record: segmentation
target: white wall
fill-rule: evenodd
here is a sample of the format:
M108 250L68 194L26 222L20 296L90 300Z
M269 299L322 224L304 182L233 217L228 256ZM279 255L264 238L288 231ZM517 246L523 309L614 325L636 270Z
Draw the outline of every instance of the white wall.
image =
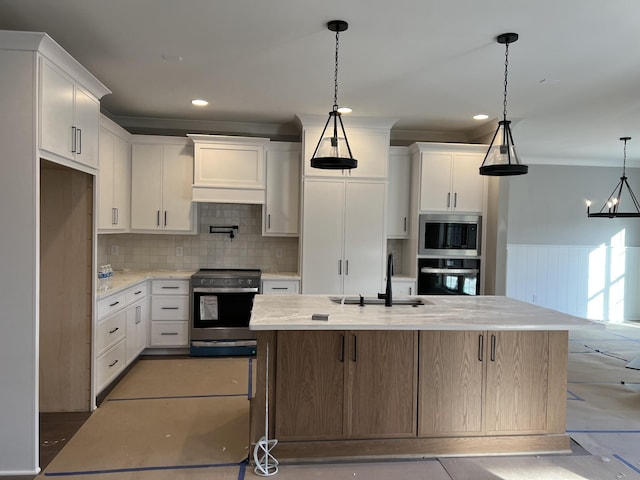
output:
M617 321L622 319L633 320L640 318L640 305L636 294L639 284L640 248L640 219L615 219L587 218L585 200L589 197L598 207L605 201L619 179L621 168L532 165L527 176L509 178L508 238L506 295L568 313L590 318ZM627 169L629 181L635 192L640 181L640 170Z
M0 323L2 330L0 337L0 466L0 475L34 473L37 466L38 424L37 386L38 378L37 338L38 278L38 260L37 255L39 228L37 223L38 193L38 165L35 155L36 110L35 101L35 53L0 50L0 144L2 148L0 159L0 224L2 228L0 235Z

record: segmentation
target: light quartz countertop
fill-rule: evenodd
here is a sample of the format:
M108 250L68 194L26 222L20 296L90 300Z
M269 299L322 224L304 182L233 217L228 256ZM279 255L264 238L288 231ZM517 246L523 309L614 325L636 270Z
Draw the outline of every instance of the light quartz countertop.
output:
M300 280L301 276L297 273L293 272L269 273L262 272L261 277L262 280Z
M331 302L329 295L259 295L255 297L249 329L254 330L471 330L567 330L604 328L604 324L565 314L549 309L501 296L430 296L410 297L423 300L426 304L421 306L395 305L389 308L382 305L368 305L364 307ZM312 320L312 314L329 314L328 320Z
M115 271L112 280L112 286L108 291L97 292L97 299L101 299L122 291L137 284L150 279L176 279L189 280L191 276L196 272L192 270L185 271L161 270L156 271Z

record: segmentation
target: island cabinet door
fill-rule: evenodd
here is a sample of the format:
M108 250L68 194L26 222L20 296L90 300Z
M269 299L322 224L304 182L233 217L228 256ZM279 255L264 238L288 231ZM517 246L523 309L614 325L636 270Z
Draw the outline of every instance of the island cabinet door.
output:
M417 358L418 334L414 331L352 331L347 333L349 377L347 395L348 437L353 438L381 438L416 437L417 399Z
M486 332L478 331L422 331L420 337L419 371L420 370L418 400L419 409L418 420L418 436L425 437L463 435L479 435L483 433L483 403L482 399L486 356L485 352Z
M531 331L488 331L487 355L486 411L485 429L487 434L563 433L565 428L566 382L566 364L568 339L567 332Z
M338 439L344 437L345 333L340 331L279 331L277 338L276 368L275 437L282 441L289 440L309 440Z

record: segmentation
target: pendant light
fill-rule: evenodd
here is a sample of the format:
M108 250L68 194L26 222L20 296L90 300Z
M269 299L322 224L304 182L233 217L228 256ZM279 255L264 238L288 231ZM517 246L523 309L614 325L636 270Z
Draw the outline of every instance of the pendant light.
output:
M620 140L624 142L623 170L620 180L598 213L591 213L590 208L591 202L587 200L587 214L589 218L612 218L621 217L625 218L632 217L640 217L640 205L627 181L626 170L626 146L627 142L632 137L621 137ZM635 212L620 212L619 208L621 204L621 198L624 186L627 190L636 210Z
M487 153L479 170L480 175L495 176L509 176L526 174L529 166L521 164L514 144L509 120L507 120L507 96L508 74L508 56L509 44L518 40L518 34L514 33L505 33L497 36L497 42L505 45L504 99L503 104L503 120L498 122L498 127L494 135Z
M338 65L339 33L348 30L348 22L341 20L334 20L327 23L328 30L335 32L335 62L334 85L334 103L315 150L311 159L311 167L321 169L352 169L357 167L357 160L354 159L348 142L338 105L337 99L338 93ZM332 121L332 127L331 136L324 137L327 128ZM339 136L338 125L338 121L340 126L341 136Z

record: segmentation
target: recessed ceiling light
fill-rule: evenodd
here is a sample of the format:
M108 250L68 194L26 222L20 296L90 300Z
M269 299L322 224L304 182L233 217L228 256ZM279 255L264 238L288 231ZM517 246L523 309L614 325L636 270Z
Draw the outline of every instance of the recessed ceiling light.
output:
M209 102L205 100L201 99L193 99L191 103L195 106L204 107L202 106L207 106Z
M485 120L489 118L488 115L484 114L476 114L478 115L474 115L473 118L475 120Z
M352 109L348 107L339 107L338 110L339 113L343 114L347 114L352 112Z

